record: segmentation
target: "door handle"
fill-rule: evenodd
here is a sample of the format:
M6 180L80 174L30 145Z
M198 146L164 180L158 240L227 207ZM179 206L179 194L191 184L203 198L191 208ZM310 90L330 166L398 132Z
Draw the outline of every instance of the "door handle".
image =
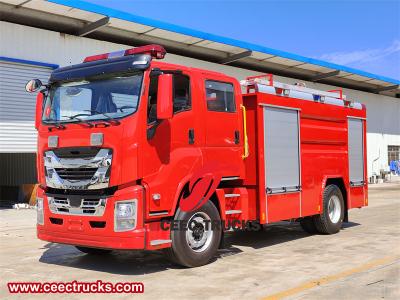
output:
M195 139L194 130L192 127L190 130L189 128L188 135L189 144L194 144Z

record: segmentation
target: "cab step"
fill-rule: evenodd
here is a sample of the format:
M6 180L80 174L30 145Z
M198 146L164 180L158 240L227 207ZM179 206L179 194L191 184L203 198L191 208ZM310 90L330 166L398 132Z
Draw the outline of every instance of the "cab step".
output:
M229 198L240 197L240 194L230 193L232 194L225 194L225 198Z
M242 212L242 210L226 210L225 213L227 215L237 214L241 214Z

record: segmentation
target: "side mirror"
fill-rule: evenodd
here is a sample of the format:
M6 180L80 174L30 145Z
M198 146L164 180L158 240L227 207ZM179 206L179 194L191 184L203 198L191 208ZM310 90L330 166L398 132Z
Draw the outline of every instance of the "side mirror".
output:
M41 81L38 79L31 79L33 80L28 81L25 87L26 91L31 93L36 91L43 85Z
M157 119L162 120L167 119L171 119L173 115L173 92L172 88L173 84L173 74L163 74L159 75L158 79L157 102Z
M44 97L43 93L38 93L36 102L35 119L35 125L36 131L38 128L42 118L42 114L43 102Z

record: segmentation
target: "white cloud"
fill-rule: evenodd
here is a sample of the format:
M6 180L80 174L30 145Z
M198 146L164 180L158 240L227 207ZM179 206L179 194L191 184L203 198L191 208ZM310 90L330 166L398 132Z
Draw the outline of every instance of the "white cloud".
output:
M392 44L385 48L379 48L360 50L348 52L335 52L327 54L321 55L320 59L328 61L342 65L361 64L373 62L380 61L384 59L388 56L395 54L400 54L400 40L394 40Z

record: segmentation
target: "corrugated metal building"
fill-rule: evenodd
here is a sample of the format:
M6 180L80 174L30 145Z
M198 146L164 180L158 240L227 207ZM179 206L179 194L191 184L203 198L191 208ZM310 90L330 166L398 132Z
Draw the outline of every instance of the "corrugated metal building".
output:
M400 81L354 69L277 50L149 19L77 0L29 0L0 0L0 86L0 169L2 173L0 180L0 186L15 186L36 182L35 170L36 133L33 125L34 121L35 97L25 92L24 86L29 79L38 78L45 82L53 68L82 62L85 56L153 43L162 44L169 53L164 60L174 63L215 70L243 79L247 76L263 73L272 73L278 75L277 80L290 83L300 80L306 83L308 87L327 90L342 88L349 99L366 104L368 112L368 171L369 177L388 169L389 151L391 159L395 158L399 159L400 145Z

